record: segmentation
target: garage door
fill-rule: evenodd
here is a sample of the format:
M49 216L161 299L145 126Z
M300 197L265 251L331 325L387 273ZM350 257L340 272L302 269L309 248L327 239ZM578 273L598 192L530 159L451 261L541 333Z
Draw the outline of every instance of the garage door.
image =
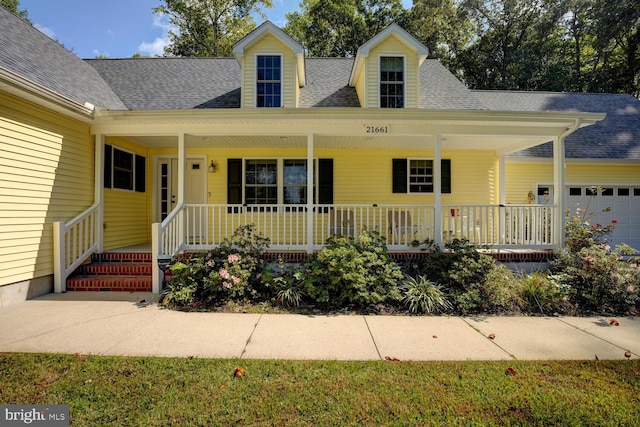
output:
M612 247L618 244L625 243L640 251L640 187L600 185L583 185L579 186L569 185L566 192L567 203L573 215L578 208L585 209L589 212L593 212L591 223L609 224L613 220L617 221L617 225L614 231L609 237L608 242ZM538 189L538 202L542 204L546 191L552 194L551 187L541 186ZM609 208L610 212L604 212Z

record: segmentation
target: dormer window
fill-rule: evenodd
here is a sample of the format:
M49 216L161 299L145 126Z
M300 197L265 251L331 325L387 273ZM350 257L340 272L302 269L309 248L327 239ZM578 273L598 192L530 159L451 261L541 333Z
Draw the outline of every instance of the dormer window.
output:
M397 56L380 56L380 108L404 108L404 79L405 73L404 58Z
M282 99L282 83L281 79L282 73L282 57L279 55L258 55L256 71L257 76L256 97L256 107L281 107Z

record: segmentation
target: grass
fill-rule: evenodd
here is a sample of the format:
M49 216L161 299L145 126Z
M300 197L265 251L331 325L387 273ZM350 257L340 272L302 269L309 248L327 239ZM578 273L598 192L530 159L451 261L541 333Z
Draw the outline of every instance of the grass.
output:
M640 360L610 361L480 362L392 362L284 361L111 357L45 354L0 354L0 402L4 404L66 404L70 406L71 426L117 425L138 426L194 425L283 425L306 426L364 425L477 426L492 425L635 426L640 424ZM236 367L244 368L243 376L233 377ZM507 368L515 369L517 375L505 375Z

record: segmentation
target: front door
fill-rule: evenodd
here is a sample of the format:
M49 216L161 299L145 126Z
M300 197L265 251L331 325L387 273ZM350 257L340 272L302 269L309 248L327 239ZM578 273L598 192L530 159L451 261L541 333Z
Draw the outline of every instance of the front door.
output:
M158 160L158 175L157 180L159 192L158 205L157 212L159 213L160 221L163 221L176 206L178 197L178 159L174 158L163 158ZM203 159L187 159L185 182L185 204L205 204L205 182L206 174Z

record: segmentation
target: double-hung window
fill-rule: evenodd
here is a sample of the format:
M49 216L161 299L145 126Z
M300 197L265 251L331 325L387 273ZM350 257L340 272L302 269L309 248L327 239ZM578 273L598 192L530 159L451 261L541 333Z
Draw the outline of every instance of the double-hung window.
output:
M104 187L125 190L140 192L145 192L146 188L146 161L145 157L120 148L105 144L104 151Z
M434 192L434 163L433 159L424 159L416 158L410 159L402 158L392 159L392 193L398 193L421 194ZM451 193L451 182L452 172L450 159L441 159L441 193Z
M278 199L277 160L246 160L245 165L245 204L278 204Z
M404 108L404 58L395 56L382 56L380 59L380 108Z
M281 107L282 89L282 58L278 55L259 55L257 58L257 67L256 72L257 76L256 97L256 107Z
M426 159L409 159L409 193L433 193L433 161Z

